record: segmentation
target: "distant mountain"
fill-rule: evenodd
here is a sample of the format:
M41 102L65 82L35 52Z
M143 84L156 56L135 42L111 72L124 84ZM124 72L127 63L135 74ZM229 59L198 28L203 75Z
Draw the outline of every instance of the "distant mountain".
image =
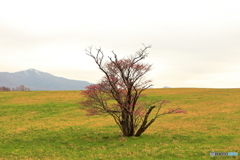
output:
M4 87L14 88L18 86L23 85L26 87L30 88L30 90L84 90L86 86L90 85L90 83L86 81L74 80L72 80L60 77L55 76L48 73L39 71L34 69L28 69L28 70L12 73L4 72L0 72L0 86L6 86Z
M162 88L169 88L171 87L165 86Z

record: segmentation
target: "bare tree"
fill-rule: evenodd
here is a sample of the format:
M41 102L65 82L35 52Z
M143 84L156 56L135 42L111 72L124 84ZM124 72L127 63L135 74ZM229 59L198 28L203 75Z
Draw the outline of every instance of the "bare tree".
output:
M31 90L23 85L21 85L17 87L12 89L14 90L12 91L29 91Z
M148 89L152 86L151 81L144 78L145 74L151 70L152 65L142 62L148 55L147 50L152 46L145 46L144 44L144 48L136 52L136 54L129 57L128 58L118 59L117 55L112 51L114 58L108 57L108 62L104 63L103 61L104 57L103 50L102 52L101 48L96 49L96 56L92 52L92 47L90 47L86 50L86 54L94 59L100 70L104 73L104 77L101 79L100 83L91 85L87 87L85 91L81 91L85 98L86 99L80 102L82 108L87 110L89 115L93 115L101 113L106 113L112 116L116 123L122 131L123 136L139 136L160 116L166 114L174 113L176 109L169 110L168 112L159 112L163 105L167 103L167 100L153 100L147 99L146 95L142 94L144 90ZM157 111L153 112L154 108ZM151 113L155 113L151 116L150 115Z
M3 86L1 88L0 86L0 91L11 91L11 89L7 87Z

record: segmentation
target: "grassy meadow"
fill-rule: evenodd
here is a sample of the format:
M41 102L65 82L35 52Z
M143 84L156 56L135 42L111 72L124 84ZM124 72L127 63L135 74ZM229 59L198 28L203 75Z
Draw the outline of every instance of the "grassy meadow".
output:
M185 114L175 114L165 115L157 119L149 129L140 137L121 137L120 129L118 127L110 116L86 116L84 111L79 109L78 103L81 99L80 91L41 91L19 92L0 92L0 159L3 160L33 159L59 160L100 159L107 160L111 159L128 160L138 160L169 159L173 160L180 159L239 159L240 156L231 157L225 156L221 156L210 157L210 151L221 152L238 152L240 155L240 89L209 89L179 88L177 89L148 89L145 93L153 98L167 99L171 102L165 106L162 111L166 111L169 108L180 108L188 112Z

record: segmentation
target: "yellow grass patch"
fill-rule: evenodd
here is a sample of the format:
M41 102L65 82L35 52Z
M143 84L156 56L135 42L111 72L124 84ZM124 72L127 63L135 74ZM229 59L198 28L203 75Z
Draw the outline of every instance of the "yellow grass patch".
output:
M0 92L0 97L9 97L4 100L4 99L1 101L2 105L18 104L20 105L39 104L47 103L52 102L61 102L74 103L78 102L81 98L81 91L31 91L27 92Z

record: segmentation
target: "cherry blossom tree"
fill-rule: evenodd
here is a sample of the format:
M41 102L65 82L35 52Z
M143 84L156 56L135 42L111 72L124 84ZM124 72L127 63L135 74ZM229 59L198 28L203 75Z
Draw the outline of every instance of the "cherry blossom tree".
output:
M123 136L139 136L160 116L166 114L174 113L176 109L172 109L167 112L160 112L162 106L169 102L166 100L153 100L145 95L143 91L153 86L150 80L146 80L145 77L146 73L150 71L152 66L153 65L141 62L150 54L146 51L152 46L145 46L144 44L144 48L137 51L135 55L129 56L128 58L118 59L118 56L112 50L113 58L108 56L108 61L104 63L104 56L103 52L101 48L96 49L96 55L94 55L92 47L86 48L86 54L93 58L98 67L104 74L104 76L98 84L93 84L86 87L86 90L82 91L82 95L85 97L83 101L80 102L81 108L85 109L88 113L88 115L94 115L104 113L111 115L122 132Z

